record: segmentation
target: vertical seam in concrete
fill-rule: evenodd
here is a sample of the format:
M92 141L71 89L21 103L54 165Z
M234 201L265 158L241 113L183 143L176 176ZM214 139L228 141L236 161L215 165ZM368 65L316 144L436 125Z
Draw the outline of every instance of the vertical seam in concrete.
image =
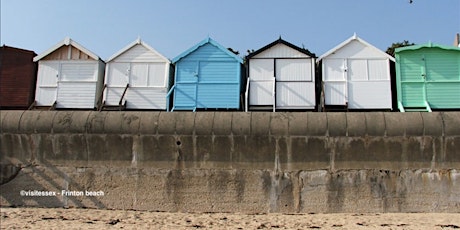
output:
M250 116L249 131L249 135L252 135L252 120L253 112L250 112Z
M443 160L445 160L447 145L445 138L445 127L444 112L440 112L441 118L442 125L441 123L442 128L441 141L441 151L440 155L444 157Z
M348 129L349 131L348 126L348 113L345 113L345 120L346 132L345 136L348 137L349 137L349 134Z
M23 115L25 112L26 111L22 111L20 117L19 122L18 120L17 129L19 133L20 127L20 123L21 125Z
M229 155L230 161L230 167L232 170L233 166L233 159L234 149L234 145L233 128L233 117L234 113L231 113L230 124L230 134L229 136L231 140L230 143L231 143L230 150L230 157Z
M57 114L57 112L53 111L51 111L49 112L53 114L53 117L51 121L51 134L54 135L54 131L55 117Z
M383 137L387 138L386 137L388 136L387 131L387 126L385 113L382 113L383 117L384 127L384 132Z

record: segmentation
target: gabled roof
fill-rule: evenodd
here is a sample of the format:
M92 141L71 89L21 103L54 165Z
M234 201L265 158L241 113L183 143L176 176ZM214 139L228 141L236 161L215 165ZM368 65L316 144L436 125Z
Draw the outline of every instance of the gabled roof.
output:
M200 47L206 44L211 44L215 46L233 58L237 61L241 63L243 63L243 60L238 56L209 37L200 42L194 46L190 48L173 59L172 58L172 63L175 63L184 57L188 55L196 50Z
M96 60L100 60L99 56L98 56L89 50L79 44L70 38L68 37L65 38L65 39L55 45L44 52L35 57L33 60L35 62L40 60L53 52L63 46L67 46L70 45L75 47L86 54L92 58Z
M253 52L247 56L248 59L253 57L265 51L278 44L282 44L287 46L302 53L314 58L316 57L316 55L308 50L303 48L301 48L288 42L284 40L280 37L279 39L261 48L254 52Z
M397 48L395 49L395 53L396 53L408 50L415 50L425 48L438 48L446 50L449 50L460 51L460 47L450 46L442 45L429 42L429 43L417 45L408 46L404 47Z
M317 60L317 62L321 61L324 58L334 53L347 45L353 41L357 41L366 46L382 54L383 55L388 57L391 61L395 61L394 57L386 53L367 42L357 36L356 33L353 36L341 43L332 49L328 51L324 54L320 56Z
M106 62L109 62L113 60L124 53L132 48L137 45L140 45L144 47L166 61L166 62L170 63L169 59L164 56L147 44L139 38L133 42L128 45L124 48L119 51L110 57Z

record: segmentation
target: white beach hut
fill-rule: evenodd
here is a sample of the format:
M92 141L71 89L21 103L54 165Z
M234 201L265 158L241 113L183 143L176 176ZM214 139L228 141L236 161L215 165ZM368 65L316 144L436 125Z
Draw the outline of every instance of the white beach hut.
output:
M248 75L246 91L246 110L263 109L267 108L274 111L277 109L291 110L296 109L314 109L316 105L315 74L315 55L307 50L296 46L280 38L279 39L252 53L247 57L248 69Z
M167 105L166 96L169 85L170 61L154 49L140 39L133 42L115 54L107 60L103 105L107 107L110 106L122 106L128 109L144 109L167 110Z
M59 108L93 109L97 107L98 100L97 95L100 95L102 88L105 63L95 54L69 38L65 39L33 59L36 63L38 60L38 68L35 103L36 106L51 106Z
M353 36L337 46L319 57L317 61L322 63L322 76L324 99L325 106L343 106L349 109L392 109L391 77L390 74L390 61L395 61L394 58L363 40L355 34Z

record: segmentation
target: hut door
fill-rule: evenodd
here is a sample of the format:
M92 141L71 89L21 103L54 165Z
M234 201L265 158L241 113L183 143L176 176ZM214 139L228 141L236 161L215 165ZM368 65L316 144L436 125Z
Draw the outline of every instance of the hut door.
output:
M274 105L274 94L273 96L275 78L274 80L274 59L251 59L250 61L249 78L250 76L249 89L249 105L253 105L257 106L264 105Z
M405 60L401 63L403 74L401 75L402 101L404 107L425 107L426 95L426 79L425 62L425 58L418 55L407 56L407 60Z
M347 82L346 73L347 69L346 64L346 59L325 59L323 64L324 68L324 74L323 72L324 77L323 82L324 80L325 105L341 105L345 106L347 103Z
M109 73L106 80L107 87L104 100L107 105L118 105L124 90L129 81L128 79L130 67L130 63L119 63L113 62L115 63L110 63L109 70L108 68Z
M92 108L95 106L97 74L97 65L93 63L69 62L61 63L61 74L58 82L57 101L57 108Z
M312 76L312 66L311 59L276 59L276 108L298 108L315 107L315 100L314 93L315 91Z
M186 62L185 61L177 64L176 69L176 88L174 91L174 109L186 109L184 110L196 109L196 105L198 74L198 62L194 61Z
M59 62L48 61L40 63L38 73L38 80L36 96L37 106L51 106L56 101L57 95L57 84L59 76Z

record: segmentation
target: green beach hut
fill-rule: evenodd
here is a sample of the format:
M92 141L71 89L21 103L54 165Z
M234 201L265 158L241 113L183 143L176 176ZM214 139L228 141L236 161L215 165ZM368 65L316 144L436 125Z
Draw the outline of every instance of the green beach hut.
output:
M397 91L398 107L401 112L410 111L427 111L431 112L432 109L460 109L460 48L435 44L431 43L420 45L414 45L395 49L396 69L396 77Z

